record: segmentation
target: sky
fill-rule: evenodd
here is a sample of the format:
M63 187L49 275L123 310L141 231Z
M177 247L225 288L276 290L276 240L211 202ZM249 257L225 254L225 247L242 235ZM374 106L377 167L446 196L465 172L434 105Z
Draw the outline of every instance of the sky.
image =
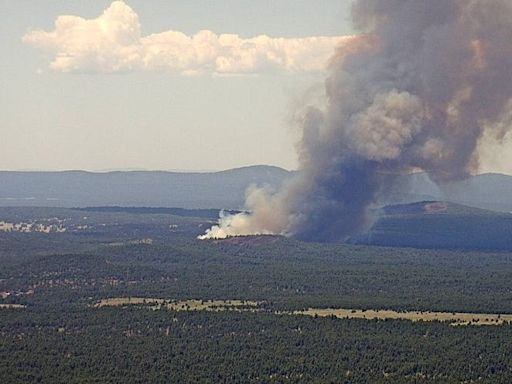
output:
M350 14L351 0L224 0L130 0L122 1L44 0L0 0L0 48L0 121L2 170L57 170L80 169L95 171L137 169L160 170L219 170L258 164L276 165L289 169L297 168L295 145L301 134L294 119L308 103L320 104L330 55L353 33ZM483 158L481 171L512 173L512 139L507 139L505 147L487 142L482 149Z
M314 0L193 0L129 0L125 2L68 0L0 0L0 26L2 53L0 60L0 119L2 163L0 170L53 170L76 169L95 170L128 169L189 170L218 170L257 164L270 164L292 169L297 166L294 144L299 135L292 121L297 105L322 87L326 63L339 38L350 34L350 0L323 0L321 6Z

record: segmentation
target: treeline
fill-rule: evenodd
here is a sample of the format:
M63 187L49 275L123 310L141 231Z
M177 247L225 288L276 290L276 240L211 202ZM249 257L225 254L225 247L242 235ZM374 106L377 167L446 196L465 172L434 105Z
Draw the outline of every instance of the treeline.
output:
M99 207L73 208L76 210L84 212L97 212L120 213L143 214L164 214L176 216L203 218L217 220L219 217L220 209L191 209L179 208L157 207L131 207L109 206L101 206ZM241 211L227 210L226 214L235 214Z

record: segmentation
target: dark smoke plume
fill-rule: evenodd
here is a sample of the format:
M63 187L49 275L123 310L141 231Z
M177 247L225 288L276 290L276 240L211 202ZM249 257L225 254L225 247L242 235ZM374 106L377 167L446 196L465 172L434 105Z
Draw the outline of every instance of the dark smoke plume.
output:
M353 4L353 23L359 34L344 44L332 59L326 84L327 104L323 110L312 108L305 115L299 152L301 175L277 194L256 188L248 193L247 208L253 213L221 218L219 226L212 228L204 237L273 233L289 235L308 240L323 241L341 241L369 225L368 209L383 190L392 184L397 175L422 169L435 181L440 183L465 177L478 167L477 145L484 133L500 138L511 128L512 90L512 2L507 0L358 0Z

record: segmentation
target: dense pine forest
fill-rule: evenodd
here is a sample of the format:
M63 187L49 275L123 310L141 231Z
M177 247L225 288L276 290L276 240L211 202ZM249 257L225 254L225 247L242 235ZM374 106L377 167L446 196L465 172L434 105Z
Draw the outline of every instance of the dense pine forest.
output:
M207 215L196 217L158 212L138 212L12 209L4 214L4 222L14 222L40 223L58 219L67 230L11 230L0 232L0 382L5 383L318 383L506 383L512 382L512 325L507 321L498 325L459 325L449 322L304 316L296 312L311 308L337 308L371 310L461 312L512 315L512 253L500 251L431 250L353 245L305 243L274 236L243 237L214 241L196 241L195 236L210 220ZM177 309L154 305L156 298L165 303L178 300L238 300L256 305L193 311L186 303ZM145 298L139 305L97 306L103 298Z

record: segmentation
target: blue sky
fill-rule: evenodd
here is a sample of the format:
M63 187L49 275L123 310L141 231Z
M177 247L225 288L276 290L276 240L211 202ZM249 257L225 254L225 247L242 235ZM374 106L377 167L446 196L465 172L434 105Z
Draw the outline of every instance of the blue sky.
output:
M3 170L55 170L74 169L97 170L124 169L191 170L218 170L256 164L270 164L292 169L297 167L295 145L301 134L293 119L307 103L321 104L328 58L345 36L353 34L350 19L351 0L150 0L105 1L61 0L0 0L0 30L2 53L0 60L0 147ZM512 173L512 138L507 138L505 147L491 142L481 146L482 170Z
M46 49L48 34L40 38L36 44L21 40L35 31L46 33L54 32L57 16L74 15L86 19L95 19L111 6L111 1L40 0L36 1L21 1L0 0L2 47L4 52L0 62L0 121L3 139L0 143L2 154L2 170L39 169L45 170L78 169L96 170L141 168L152 169L214 170L256 164L272 164L294 169L296 165L294 143L299 135L289 121L295 106L312 89L320 89L325 73L320 70L289 70L266 63L242 73L235 68L222 75L211 70L189 75L180 70L157 67L113 70L88 66L88 58L70 68L52 69L50 65L65 42L50 52ZM350 0L323 0L320 7L317 1L296 0L264 1L233 0L213 1L168 0L162 1L132 0L125 3L138 17L142 36L173 30L192 36L202 29L218 34L236 34L241 39L249 39L262 34L274 38L336 37L350 34Z

